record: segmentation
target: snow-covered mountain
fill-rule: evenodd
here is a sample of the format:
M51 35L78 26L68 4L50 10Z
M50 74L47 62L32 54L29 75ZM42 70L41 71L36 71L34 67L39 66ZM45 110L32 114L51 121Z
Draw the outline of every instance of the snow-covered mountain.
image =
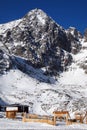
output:
M40 9L34 9L28 13L22 18L19 20L4 24L0 25L0 104L11 103L20 103L29 105L30 109L33 113L50 114L55 110L70 110L68 111L87 110L87 87L86 89L87 81L87 58L86 54L87 52L87 48L86 35L83 37L79 31L76 28L72 27L66 30L55 22L55 21Z
M2 44L1 46L5 49L4 50L11 55L13 54L17 56L20 56L24 58L34 67L38 68L45 67L50 70L63 70L65 66L64 63L69 65L72 59L71 56L68 52L70 52L72 48L71 49L71 44L70 40L68 40L65 30L60 26L58 25L48 16L41 10L40 9L36 9L31 11L27 14L20 20L8 23L9 24L2 25L0 26L1 30L0 40ZM67 59L67 63L65 63L65 59ZM54 72L49 72L52 73ZM10 23L10 27L9 25Z

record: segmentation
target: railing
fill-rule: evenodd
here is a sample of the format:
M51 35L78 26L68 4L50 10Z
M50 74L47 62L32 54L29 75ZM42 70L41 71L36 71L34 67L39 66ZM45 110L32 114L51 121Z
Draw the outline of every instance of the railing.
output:
M22 120L24 122L36 122L47 123L53 125L55 125L54 118L55 117L49 116L42 115L44 116L33 114L27 114L25 113Z

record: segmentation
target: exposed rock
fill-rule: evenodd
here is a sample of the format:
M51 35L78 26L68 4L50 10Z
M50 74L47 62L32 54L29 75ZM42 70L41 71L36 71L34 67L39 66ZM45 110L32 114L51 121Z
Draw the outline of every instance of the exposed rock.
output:
M7 70L11 68L11 62L9 56L7 55L0 49L0 74L2 74L7 71Z
M87 29L85 29L84 36L84 41L87 42Z
M1 35L0 39L6 49L7 52L8 50L8 53L17 55L22 57L29 61L29 65L30 64L37 68L46 67L50 72L50 70L53 71L52 73L54 73L55 70L60 71L61 71L65 70L66 66L70 64L72 60L72 56L68 53L71 52L71 41L68 40L66 34L65 30L60 26L57 24L41 10L40 9L36 9L31 11L22 18L22 20L18 21L18 25L17 22L15 27L11 26L11 27L4 31L4 35Z
M67 29L66 33L67 31L67 37L69 41L71 44L71 51L73 54L77 54L80 50L81 49L81 45L80 42L81 44L82 34L78 31L77 30L77 29L73 27L69 27L71 28Z

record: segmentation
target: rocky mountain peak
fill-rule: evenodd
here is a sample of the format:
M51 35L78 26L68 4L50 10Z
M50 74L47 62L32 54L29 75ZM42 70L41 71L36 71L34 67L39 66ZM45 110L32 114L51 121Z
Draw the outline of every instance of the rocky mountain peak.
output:
M25 15L25 19L26 17L30 20L32 20L37 19L37 23L38 22L41 24L45 24L47 18L48 18L47 14L40 9L35 9L31 11Z
M68 32L69 34L70 32L73 36L73 37L77 39L77 40L82 39L82 34L74 27L69 27Z
M1 24L1 30L5 31L1 32L0 39L1 44L2 42L2 47L5 51L11 55L13 54L17 56L19 56L28 60L29 64L33 66L34 67L39 68L43 67L50 68L50 70L62 71L71 63L72 59L72 57L70 53L71 52L75 54L76 53L80 50L80 40L79 42L80 35L78 31L74 28L69 28L67 31L64 29L59 25L51 18L45 13L40 9L34 9L29 12L21 19L17 21L14 21L10 23L4 25L2 26ZM4 30L4 29L5 28L7 29Z

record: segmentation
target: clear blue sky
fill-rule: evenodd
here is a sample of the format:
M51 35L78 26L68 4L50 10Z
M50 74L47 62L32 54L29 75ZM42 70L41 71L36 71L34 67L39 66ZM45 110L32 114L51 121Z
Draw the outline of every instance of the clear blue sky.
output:
M57 23L61 25L65 28L68 28L69 26L73 26L77 28L77 29L83 33L85 28L87 27L87 0L0 0L0 23L5 23L13 20L18 19L22 17L28 12L32 9L36 8L40 8L41 9L54 19Z

